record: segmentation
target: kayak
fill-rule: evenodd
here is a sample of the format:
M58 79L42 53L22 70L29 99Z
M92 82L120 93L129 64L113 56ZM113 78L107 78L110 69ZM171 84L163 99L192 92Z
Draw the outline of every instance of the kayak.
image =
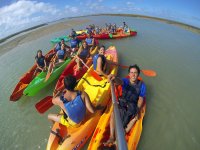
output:
M109 126L111 113L113 112L113 106L111 101L103 114L102 115L94 132L88 147L88 150L101 149L106 149L106 148L103 144L103 142L106 142L109 138L110 129ZM140 118L134 125L130 132L128 134L127 133L125 138L127 142L127 144L128 150L136 150L137 146L139 142L142 131L142 124L145 113L146 107L146 103L144 103L141 110L141 114ZM115 90L116 97L118 97L118 93L122 93L121 92L122 89L120 85L118 89L119 90Z
M61 36L56 38L55 38L51 40L51 43L57 43L61 41L63 38L65 42L68 42L71 38L68 36ZM78 35L82 34L86 32L86 30L78 30L80 31L76 31L77 36Z
M62 72L69 63L71 60L71 58L67 58L64 63L60 66L54 69L54 70L48 80L46 82L45 80L47 73L48 72L42 72L31 81L24 91L23 94L29 96L35 96L40 90L44 88L56 79L57 79Z
M55 122L52 128L52 131L59 133L56 135L51 132L48 141L47 146L47 150L51 150L60 149L60 150L67 149L81 149L87 141L88 139L92 134L98 122L103 110L101 109L94 111L96 112L92 114L88 112L87 113L85 119L81 123L79 126L74 127L72 126L67 128L67 127ZM110 99L111 95L110 90L110 83L107 82L107 78L101 77L104 79L98 82L91 74L93 70L93 66L92 65L89 69L81 79L76 87L76 91L77 90L85 91L89 96L91 101L94 106L100 105L104 107L105 107ZM115 47L111 46L113 47L109 47L106 51L107 59L117 63L118 61L117 53ZM116 75L117 71L117 66L111 66L111 73Z
M81 69L82 70L76 71L77 64L75 60L75 58L71 60L71 61L64 70L60 76L57 82L54 90L54 94L58 93L56 92L58 91L62 91L64 88L64 77L70 74L71 74L78 80L86 73L87 69L87 67L83 65ZM92 64L92 56L96 54L98 49L98 46L96 46L92 51L91 53L90 51L90 57L87 59L86 64L89 68Z
M111 100L105 111L102 115L96 128L94 132L88 147L88 150L99 149L105 149L103 142L107 141L109 137L109 130L110 130L109 126L111 113L113 112L113 106ZM126 138L128 150L136 150L137 146L139 142L142 131L142 124L145 113L146 107L146 103L144 103L141 110L141 116L139 120L137 121L131 130L127 135L126 133ZM115 91L117 97L119 91L120 94L121 87L117 92Z
M123 33L122 30L118 30L116 34L106 33L105 33L94 35L92 36L96 39L112 39L123 38L131 36L135 36L137 35L137 31L133 30L132 30L129 32ZM77 35L77 37L79 40L83 40L87 38L87 35L88 34L84 33L80 35ZM50 41L53 43L57 43L61 41L61 39L65 39L63 38L56 38ZM62 36L64 37L68 37L69 39L69 36ZM70 40L66 41L67 42Z
M20 99L20 98L23 94L24 89L25 89L32 80L33 79L32 77L34 73L36 68L37 68L37 65L35 64L22 76L21 77L19 81L15 87L10 97L10 101L16 101ZM53 48L52 50L49 51L45 56L47 62L50 61L49 53L50 54L54 52Z

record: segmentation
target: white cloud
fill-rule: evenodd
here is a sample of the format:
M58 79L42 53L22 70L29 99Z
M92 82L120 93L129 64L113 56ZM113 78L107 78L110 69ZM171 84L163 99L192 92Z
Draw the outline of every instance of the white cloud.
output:
M49 21L49 19L53 17L53 16L56 17L56 14L60 11L57 9L52 5L48 3L33 1L29 1L21 0L6 6L0 8L0 27L1 29L0 34L0 38L4 37L8 34L10 34L23 29L27 26L31 26Z

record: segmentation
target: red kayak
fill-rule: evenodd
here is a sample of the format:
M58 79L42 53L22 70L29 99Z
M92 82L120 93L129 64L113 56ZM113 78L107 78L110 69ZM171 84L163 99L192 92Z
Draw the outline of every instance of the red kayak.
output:
M15 101L19 100L22 95L23 95L23 92L28 85L32 80L33 79L32 77L36 68L36 64L34 64L20 79L12 93L10 97L10 101ZM54 50L53 49L49 51L45 56L45 57L47 61L48 62L50 58L49 59L49 55L51 52L52 54Z
M81 70L77 71L76 70L77 65L76 64L75 59L73 59L67 66L60 76L58 80L54 90L54 94L56 94L57 91L62 91L64 88L64 77L70 74L75 76L78 81L83 75L84 75L87 70L86 66L83 65ZM86 62L86 65L90 67L92 64L92 58L88 58ZM89 54L92 56L97 53L97 51L98 47L96 45L95 49Z
M122 32L122 30L118 30L116 34L110 34L106 33L94 35L92 36L96 39L114 39L127 37L132 36L136 36L137 34L137 32L136 31L132 31L125 33ZM87 38L87 34L81 34L83 35L78 35L77 38L81 40L82 40L86 38Z

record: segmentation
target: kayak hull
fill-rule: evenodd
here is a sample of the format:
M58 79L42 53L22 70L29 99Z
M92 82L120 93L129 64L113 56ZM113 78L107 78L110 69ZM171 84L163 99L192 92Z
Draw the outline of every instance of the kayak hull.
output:
M23 94L27 96L35 96L40 90L44 88L56 79L57 79L64 69L69 63L71 60L71 58L68 58L61 66L55 69L54 70L53 72L47 81L45 81L45 80L47 73L48 72L42 72L31 81L24 91Z
M108 105L107 109L105 111L102 115L94 132L88 147L88 150L95 150L106 149L106 147L104 147L103 142L106 142L109 138L110 130L109 125L110 121L110 117L113 111L113 106L111 102ZM141 110L141 116L140 118L135 124L131 130L127 135L126 133L126 138L128 150L136 150L137 146L139 142L142 131L142 124L145 113L146 108L146 104L145 102ZM116 97L118 97L118 93L121 93L121 88L119 88L118 91L115 91L116 95Z
M32 80L33 79L32 77L36 68L36 64L34 64L20 79L16 86L15 87L10 97L10 101L16 101L20 99L23 94L23 92L28 85ZM50 50L45 56L48 62L49 60L50 62L50 59L49 54L53 53L53 50Z
M61 125L58 123L54 123L53 127L52 128L53 131L56 131L56 129L59 129L60 135L64 138L63 142L59 144L59 138L53 134L51 132L50 134L47 146L47 150L51 150L60 149L60 150L65 149L77 149L77 150L82 148L92 134L98 122L103 110L101 109L92 114L88 112L87 113L84 120L79 127L70 127L66 128L65 126ZM78 84L75 90L79 90L84 91L89 95L91 101L94 106L100 105L105 107L109 101L110 97L111 97L110 88L110 83L107 83L107 79L103 77L103 80L99 81L98 81L92 77L91 73L93 70L93 66L90 67L90 68L81 79ZM117 63L118 61L116 50L115 51L115 55L114 53L110 53L108 57L111 61L114 57L113 61ZM111 70L112 75L117 73L117 68L116 66L112 66L112 72ZM113 50L108 51L108 53ZM94 86L97 85L99 86Z

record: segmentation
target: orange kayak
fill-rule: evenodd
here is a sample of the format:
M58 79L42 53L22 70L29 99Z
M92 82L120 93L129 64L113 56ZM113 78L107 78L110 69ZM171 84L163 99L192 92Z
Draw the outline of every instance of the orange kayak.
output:
M92 114L88 112L87 113L83 122L78 126L71 126L67 128L67 127L62 125L58 123L54 123L53 128L52 126L52 131L59 133L59 135L56 135L51 132L49 137L47 146L47 150L55 150L57 149L62 150L66 149L67 150L75 150L81 149L93 133L100 118L103 110L101 109L100 109L95 111L96 112ZM104 79L100 81L98 81L90 74L93 70L93 66L92 65L89 69L81 79L78 84L75 90L79 90L84 91L89 95L91 101L94 106L100 105L104 107L108 104L109 101L111 96L110 87L110 83L107 82L107 78L101 77ZM107 59L116 63L118 62L118 59L116 50L114 46L110 46L106 51ZM116 75L117 71L117 66L112 66L111 69L111 73Z
M110 102L107 107L107 108L103 114L102 115L94 132L88 147L88 150L96 150L105 149L103 142L106 142L109 138L110 129L109 126L111 113L113 112L113 106L111 102ZM144 103L144 104L141 111L141 116L140 118L135 124L131 130L127 135L126 133L126 138L128 150L136 150L137 146L139 142L142 131L142 124L145 113L146 107L146 103ZM120 94L121 92L121 88L119 88L118 90ZM116 90L116 95L117 97L118 93Z
M36 64L34 64L20 79L16 86L15 87L10 97L10 101L16 101L20 99L20 98L23 94L23 92L28 85L32 80L33 79L32 77L36 68ZM45 57L48 63L49 60L50 62L49 54L53 53L54 50L53 49L49 51L45 56Z

